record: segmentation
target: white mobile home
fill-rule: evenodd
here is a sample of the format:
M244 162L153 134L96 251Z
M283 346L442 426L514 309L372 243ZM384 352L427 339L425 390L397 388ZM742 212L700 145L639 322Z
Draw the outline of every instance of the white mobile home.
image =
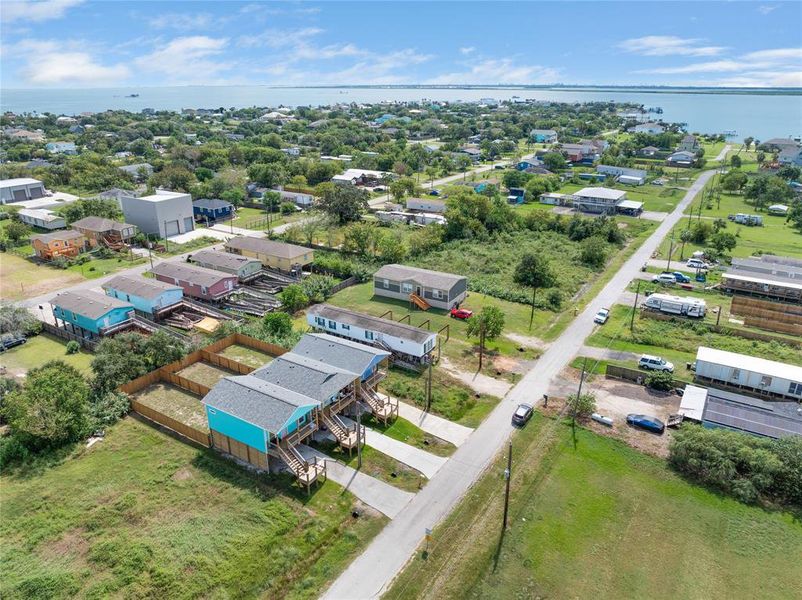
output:
M361 313L326 304L318 304L307 309L307 323L317 330L347 338L359 342L383 348L404 360L415 363L423 362L436 346L437 334L433 332L406 324Z
M20 221L28 225L37 227L49 230L62 229L66 227L66 221L63 217L47 209L22 209L17 212Z
M707 347L698 347L695 376L697 381L762 398L778 400L802 400L802 367Z

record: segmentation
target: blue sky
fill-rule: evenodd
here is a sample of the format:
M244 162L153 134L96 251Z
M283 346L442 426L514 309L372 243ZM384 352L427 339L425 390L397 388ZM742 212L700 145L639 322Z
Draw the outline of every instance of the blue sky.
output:
M206 84L336 85L341 84L616 84L802 87L802 2L334 2L193 2L50 0L20 2L7 0L0 4L2 35L0 80L4 88L47 88Z

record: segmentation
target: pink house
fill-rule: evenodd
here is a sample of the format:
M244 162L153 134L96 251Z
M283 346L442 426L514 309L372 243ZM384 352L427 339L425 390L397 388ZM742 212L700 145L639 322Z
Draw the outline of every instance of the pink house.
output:
M237 276L222 272L178 262L162 262L154 267L151 272L159 281L180 286L184 290L184 295L194 298L210 301L219 301L227 297L236 287L238 280Z

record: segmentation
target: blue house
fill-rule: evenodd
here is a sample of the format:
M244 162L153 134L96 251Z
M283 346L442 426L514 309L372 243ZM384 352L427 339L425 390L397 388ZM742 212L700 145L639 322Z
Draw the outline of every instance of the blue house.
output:
M64 322L64 327L83 337L92 337L106 335L120 331L130 326L134 312L133 305L115 298L87 290L64 291L52 299L53 312L57 326L59 319Z
M525 200L525 189L521 188L511 187L509 189L509 193L507 197L508 202L512 204L523 204Z
M130 303L136 310L149 316L156 316L168 309L174 307L183 300L183 291L181 287L154 279L149 279L134 276L118 275L101 286L108 296Z
M523 171L529 168L542 167L544 162L536 158L532 157L523 157L516 165L516 170Z
M387 122L396 118L396 116L391 114L385 114L381 116L376 118L373 122L377 124L381 125Z
M552 129L535 129L530 132L531 139L537 143L555 143L557 140L557 132Z
M45 147L48 152L56 154L77 154L76 144L72 142L51 142L47 143Z
M232 217L234 210L233 204L220 199L198 199L193 202L193 210L195 221L205 221L207 220L211 222L228 219Z

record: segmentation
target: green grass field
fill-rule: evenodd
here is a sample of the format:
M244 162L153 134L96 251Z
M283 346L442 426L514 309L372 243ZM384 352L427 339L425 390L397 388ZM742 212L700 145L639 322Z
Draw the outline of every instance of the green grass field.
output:
M89 449L77 446L70 455L47 468L3 473L0 488L1 505L0 534L0 560L3 566L0 596L11 599L124 598L230 598L265 597L294 599L315 598L385 524L387 519L365 510L357 520L350 515L357 502L354 497L332 482L323 483L309 498L285 477L255 475L209 450L197 450L129 417L108 430L106 438Z
M77 264L68 267L67 270L78 274L87 279L93 279L103 277L118 271L137 266L145 263L148 260L144 258L135 258L131 260L118 257L104 259L96 258L81 265Z
M157 383L143 389L132 396L133 399L173 419L202 431L208 431L208 423L205 408L198 397L170 384Z
M589 181L584 184L566 183L559 189L559 193L573 193L585 187L602 186L608 188L626 191L628 199L644 203L643 209L647 211L671 212L682 199L686 191L685 189L671 184L664 186L656 186L648 183L642 186L634 186L615 183L594 183Z
M363 417L362 423L375 430L389 437L439 456L450 456L456 449L455 445L428 434L411 422L401 417L396 418L386 425L369 415L367 418Z
M70 355L66 354L66 341L48 334L41 334L30 338L25 344L15 347L0 354L0 365L5 366L9 375L22 375L32 368L39 367L52 360L61 360L82 372L89 374L93 355L82 349L77 353Z
M244 207L237 208L236 216L233 221L233 226L243 228L258 230L267 230L268 228L265 211L256 208ZM308 213L303 213L300 212L287 215L283 215L278 213L271 213L270 218L270 229L287 223L294 222L309 216ZM224 226L230 222L221 222Z
M503 472L507 457L500 457L470 491L444 523L435 529L428 555L419 552L384 597L389 599L438 598L593 598L600 599L643 598L655 599L694 598L733 600L757 598L790 599L802 596L802 523L791 514L747 506L687 482L672 472L663 460L650 457L613 440L579 428L574 439L570 426L538 415L524 430L513 437L513 472L508 531L500 538L503 503Z
M233 344L222 351L218 353L223 356L254 368L258 368L271 362L275 358L268 354L255 349L244 346Z
M200 361L190 365L179 371L176 374L208 387L213 387L221 378L228 376L235 375L238 373L213 365Z

